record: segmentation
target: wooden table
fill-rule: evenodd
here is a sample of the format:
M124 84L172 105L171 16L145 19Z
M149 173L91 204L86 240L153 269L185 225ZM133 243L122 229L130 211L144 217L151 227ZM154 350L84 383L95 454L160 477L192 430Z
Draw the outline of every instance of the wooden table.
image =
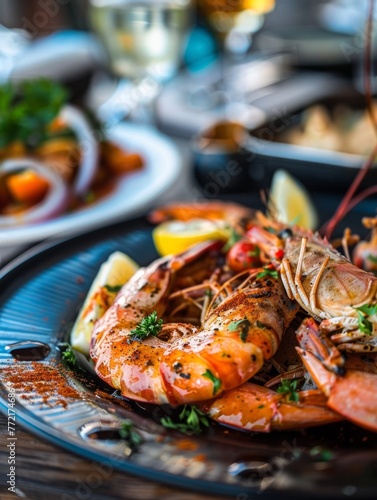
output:
M31 500L76 500L80 499L101 500L127 499L138 500L215 500L219 496L204 495L160 484L120 472L114 471L110 474L102 472L94 463L60 449L24 431L18 423L17 430L16 467L16 486L18 495L12 492L7 491L7 473L9 473L6 425L6 418L0 414L0 499L5 500L14 500L19 497Z

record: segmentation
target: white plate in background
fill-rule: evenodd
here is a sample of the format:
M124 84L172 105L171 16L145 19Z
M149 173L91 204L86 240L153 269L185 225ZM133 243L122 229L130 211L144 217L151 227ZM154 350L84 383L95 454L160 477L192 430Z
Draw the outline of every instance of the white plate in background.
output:
M71 213L63 214L51 220L31 225L21 225L10 228L0 229L0 257L6 259L10 250L16 246L27 245L51 237L57 237L71 235L109 224L136 214L138 212L151 206L153 202L173 186L179 176L182 169L182 163L179 149L171 139L148 126L126 123L121 123L109 130L107 136L114 142L128 150L139 153L145 159L145 164L142 170L124 176L109 196L103 198L95 204Z

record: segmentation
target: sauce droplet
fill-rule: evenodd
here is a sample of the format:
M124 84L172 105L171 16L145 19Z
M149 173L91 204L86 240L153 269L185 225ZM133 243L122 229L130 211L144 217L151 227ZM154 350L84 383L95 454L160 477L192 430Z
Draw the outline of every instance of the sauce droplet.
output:
M47 344L37 341L27 340L18 342L5 346L5 350L9 352L16 360L21 361L38 361L42 360L46 358L50 352L51 348Z
M228 468L228 472L233 476L239 476L245 479L253 481L257 481L262 479L266 477L272 476L276 471L276 467L271 463L263 461L253 460L255 461L240 461L232 463Z

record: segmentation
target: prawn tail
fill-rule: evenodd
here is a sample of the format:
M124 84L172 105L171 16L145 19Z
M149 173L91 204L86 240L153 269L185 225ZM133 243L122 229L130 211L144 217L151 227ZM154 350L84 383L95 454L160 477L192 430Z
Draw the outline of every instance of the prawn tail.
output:
M299 403L286 401L286 396L277 393L265 387L250 383L246 383L226 393L214 401L203 405L209 416L220 424L246 431L266 433L275 430L282 430L299 429L305 427L311 427L341 421L342 417L337 413L328 408L325 403L326 399L319 395L309 397L304 393L299 393Z

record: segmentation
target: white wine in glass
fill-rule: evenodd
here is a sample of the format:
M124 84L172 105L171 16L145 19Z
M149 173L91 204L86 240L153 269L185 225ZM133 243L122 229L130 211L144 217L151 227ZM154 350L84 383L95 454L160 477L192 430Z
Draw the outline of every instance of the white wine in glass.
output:
M111 68L115 75L128 78L135 81L143 78L147 75L160 83L170 79L176 72L180 65L183 50L191 23L191 0L90 0L91 11L90 15L93 28L101 39L107 51Z
M275 0L196 0L199 12L207 21L209 25L218 36L224 46L228 51L232 52L232 37L239 35L243 35L251 40L252 35L262 27L264 20L264 15L274 9L275 5ZM248 47L245 44L245 52Z

